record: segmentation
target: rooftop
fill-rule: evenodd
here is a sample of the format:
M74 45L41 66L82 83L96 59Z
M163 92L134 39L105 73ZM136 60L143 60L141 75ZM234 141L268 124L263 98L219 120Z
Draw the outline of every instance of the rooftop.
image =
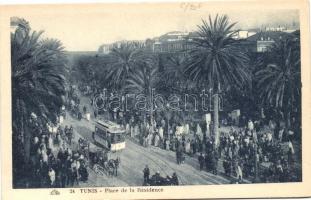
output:
M120 133L124 132L123 128L120 128L122 127L118 124L114 122L106 120L98 120L97 119L96 124L106 129L111 133Z
M281 31L261 31L247 38L247 40L252 41L269 40L277 41L283 38L287 38L291 36L292 34Z

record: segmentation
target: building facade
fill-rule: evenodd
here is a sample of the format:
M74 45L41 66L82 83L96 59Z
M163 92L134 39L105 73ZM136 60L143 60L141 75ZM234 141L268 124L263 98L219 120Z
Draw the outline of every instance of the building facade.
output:
M193 46L191 41L199 36L194 32L173 31L157 37L143 41L120 41L110 44L104 44L100 46L98 52L104 54L109 54L113 48L120 47L122 43L131 42L136 42L152 52L157 53L174 53L183 52L192 48ZM250 52L257 53L261 53L266 51L277 41L283 38L289 37L294 30L292 30L282 27L278 27L276 28L267 28L260 30L259 29L241 30L237 31L233 36L234 39L241 40L241 44L243 48Z
M159 53L170 52L176 52L185 50L187 46L186 46L188 39L189 33L187 32L173 31L175 32L170 32L163 35L157 38L154 38L153 49L152 47L153 52Z
M256 34L258 32L252 31L244 30L240 30L236 32L233 36L234 39L245 39L251 36Z
M245 39L251 44L256 46L252 47L252 51L256 51L254 52L259 53L265 52L276 42L282 39L285 39L291 37L292 35L293 34L282 31L261 31Z
M118 41L110 44L104 44L99 47L98 52L100 54L109 54L113 48L120 48L122 44L127 43L136 43L141 45L142 46L146 46L146 42L145 41L135 40L128 41L126 40L120 40L122 41Z

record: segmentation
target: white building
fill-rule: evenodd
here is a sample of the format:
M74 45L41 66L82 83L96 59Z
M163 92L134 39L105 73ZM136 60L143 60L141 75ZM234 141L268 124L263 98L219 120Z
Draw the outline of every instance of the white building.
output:
M282 32L291 33L295 31L295 29L290 29L287 27L283 26L280 26L276 27L267 27L266 26L265 31L272 31L276 32L277 31Z
M245 39L251 36L256 34L256 32L252 31L244 30L240 30L236 32L233 36L234 39Z

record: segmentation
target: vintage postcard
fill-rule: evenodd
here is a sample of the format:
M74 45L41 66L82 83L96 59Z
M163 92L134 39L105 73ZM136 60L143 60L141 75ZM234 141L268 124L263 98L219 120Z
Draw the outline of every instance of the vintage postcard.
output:
M6 200L33 199L179 199L205 198L303 197L310 196L311 177L310 96L310 44L309 5L307 1L272 0L268 1L246 1L156 2L40 5L0 5L1 126L2 186L2 198Z

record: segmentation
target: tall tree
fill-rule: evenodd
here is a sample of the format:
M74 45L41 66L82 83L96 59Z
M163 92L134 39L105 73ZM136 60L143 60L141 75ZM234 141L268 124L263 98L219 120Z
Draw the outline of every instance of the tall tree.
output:
M157 59L156 60L153 56L153 59L146 59L144 65L135 69L135 71L132 71L126 81L126 85L127 84L125 88L127 92L137 94L142 94L147 99L145 111L149 110L150 116L150 123L153 130L153 117L155 109L155 106L152 97L152 92L154 92L155 88L156 87L159 80L158 68L158 64Z
M129 74L135 70L135 68L139 67L144 65L144 62L146 54L144 53L143 48L140 43L125 42L127 43L121 43L120 46L117 46L113 48L110 54L110 63L108 66L106 78L110 84L112 86L116 88L117 89L124 89L125 83L125 82L129 76Z
M184 65L186 60L186 56L181 53L177 53L179 54L173 54L169 56L168 57L164 65L164 71L162 79L164 81L164 85L170 90L181 92L184 92L191 88L193 89L193 82L189 80L184 72Z
M291 115L294 109L300 109L301 101L301 80L300 57L300 45L299 38L292 37L284 39L277 42L260 58L259 70L255 73L256 83L257 89L263 104L269 107L274 107L283 113L288 128L290 128L291 123Z
M30 115L33 113L40 118L51 121L55 121L59 110L63 102L63 96L65 93L65 86L64 69L66 65L66 58L63 51L63 47L60 41L52 39L40 39L43 32L31 31L28 22L23 19L17 18L11 18L11 27L16 29L11 34L11 58L12 72L11 76L12 84L12 103L13 125L13 138L19 138L20 142L24 145L24 157L26 162L29 162L30 150L30 144L32 136L32 132L29 129L29 123Z
M235 24L236 23L230 24L227 16L226 15L218 17L218 15L212 20L210 15L208 21L203 20L201 25L198 26L197 37L193 38L192 44L193 48L189 51L187 63L185 68L185 72L192 80L196 81L198 85L207 87L213 91L213 116L215 144L219 145L219 119L218 115L219 111L219 93L228 86L231 85L242 88L244 84L250 84L251 77L248 69L249 59L248 57L242 49L238 40L233 39L233 35L237 32L232 30Z

